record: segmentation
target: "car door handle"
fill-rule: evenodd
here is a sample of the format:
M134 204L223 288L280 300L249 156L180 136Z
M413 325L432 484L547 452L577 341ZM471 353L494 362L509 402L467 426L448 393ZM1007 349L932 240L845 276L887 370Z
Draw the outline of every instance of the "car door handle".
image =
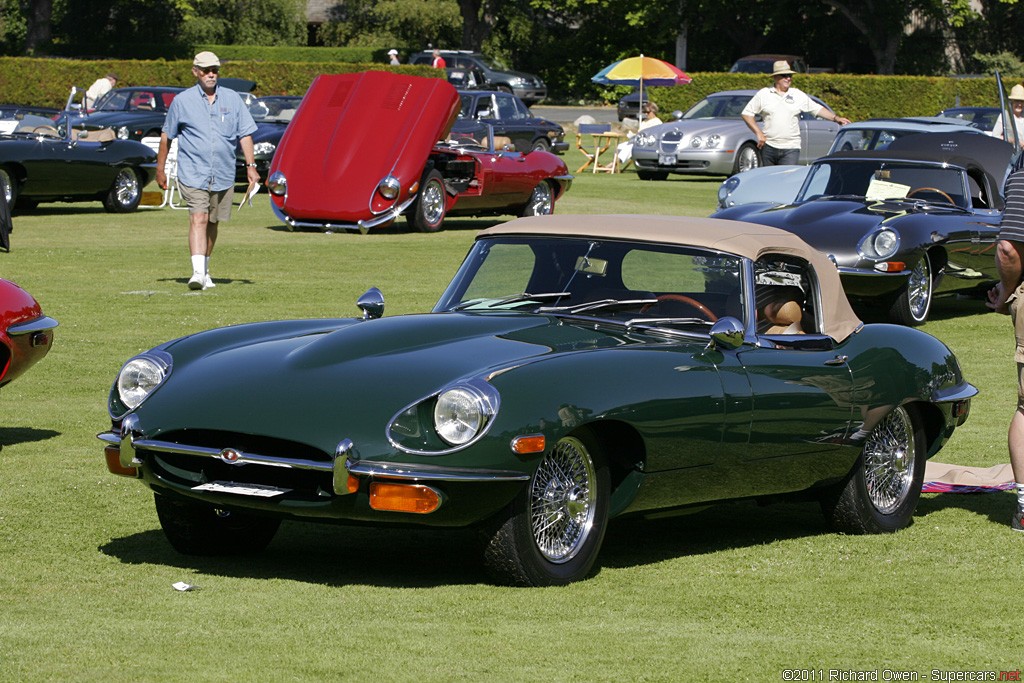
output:
M840 366L846 364L848 360L848 356L844 355L837 355L832 359L825 361L824 364L828 366Z

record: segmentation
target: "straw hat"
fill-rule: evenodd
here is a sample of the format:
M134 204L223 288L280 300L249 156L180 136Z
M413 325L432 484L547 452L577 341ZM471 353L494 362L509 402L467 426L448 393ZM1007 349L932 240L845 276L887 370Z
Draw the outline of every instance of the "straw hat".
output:
M1024 101L1024 85L1016 84L1011 89L1008 99L1011 100Z
M783 60L774 61L772 76L790 75L795 73L792 69L787 61Z

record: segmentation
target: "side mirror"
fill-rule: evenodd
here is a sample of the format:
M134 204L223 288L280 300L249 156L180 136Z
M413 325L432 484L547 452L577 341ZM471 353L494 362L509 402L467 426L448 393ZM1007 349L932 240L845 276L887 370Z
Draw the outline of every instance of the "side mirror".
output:
M713 324L710 332L711 342L710 347L716 348L720 347L730 350L734 350L738 348L743 344L745 331L743 325L740 320L732 316L728 316L720 319Z
M672 119L677 120L681 120L683 116L683 112L680 110L674 110L671 115Z
M360 296L356 303L358 308L362 310L363 314L363 320L382 318L384 311L384 298L382 293L378 288L373 287Z

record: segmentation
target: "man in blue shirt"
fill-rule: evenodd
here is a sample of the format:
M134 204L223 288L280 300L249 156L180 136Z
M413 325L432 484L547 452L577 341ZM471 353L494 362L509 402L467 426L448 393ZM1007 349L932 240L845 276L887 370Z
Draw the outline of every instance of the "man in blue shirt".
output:
M254 159L252 133L256 131L256 125L249 111L235 91L218 86L220 62L215 53L204 51L195 56L192 71L197 80L197 85L178 94L171 103L162 131L157 161L157 182L162 189L168 188L165 167L171 141L177 139L177 182L182 196L189 208L190 229L189 242L193 273L187 284L191 290L207 289L215 286L209 274L209 258L216 242L219 221L230 220L234 187L236 145L240 146L246 162L249 185L260 182Z

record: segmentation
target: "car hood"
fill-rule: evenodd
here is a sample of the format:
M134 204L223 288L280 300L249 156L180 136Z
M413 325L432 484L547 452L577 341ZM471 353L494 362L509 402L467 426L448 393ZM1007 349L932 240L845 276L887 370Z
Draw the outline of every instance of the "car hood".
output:
M360 73L318 76L303 99L276 152L270 173L280 172L287 180L287 194L273 198L278 207L293 219L352 222L382 213L407 199L420 180L429 154L434 144L445 138L459 111L460 99L454 87L442 79L415 77L372 71ZM386 176L397 178L401 189L397 197L388 201L375 190Z
M706 119L690 119L674 121L647 128L643 132L655 135L659 137L670 131L678 131L686 135L704 134L714 132L720 133L724 130L747 128L742 119L722 118L708 118Z
M172 355L175 363L169 379L136 410L148 436L184 429L213 429L260 435L271 425L275 437L313 445L331 454L340 438L351 437L367 448L371 442L386 450L385 426L399 411L456 381L522 365L555 354L627 342L611 333L563 324L548 316L510 313L432 313L367 320L291 321L235 326L193 335L160 347Z
M858 260L857 247L862 237L883 225L898 230L918 222L935 222L949 216L964 217L965 213L961 210L951 209L945 210L932 205L927 212L915 209L912 203L895 201L876 201L837 199L817 199L802 204L767 208L763 205L742 206L717 212L712 217L740 220L781 228L793 233L818 250L834 257L838 265L852 265Z

